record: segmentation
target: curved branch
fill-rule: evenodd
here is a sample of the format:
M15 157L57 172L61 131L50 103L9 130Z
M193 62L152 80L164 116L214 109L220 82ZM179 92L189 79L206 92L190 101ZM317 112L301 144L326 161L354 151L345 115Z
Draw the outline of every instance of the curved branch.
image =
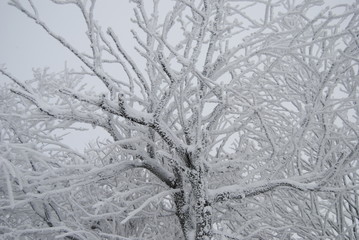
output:
M331 192L335 192L335 189L325 188L320 188L319 184L313 183L303 183L289 179L283 179L285 180L263 181L259 181L255 183L244 186L238 185L233 185L221 187L214 190L210 190L210 195L211 199L215 202L223 202L229 200L238 200L243 199L249 197L257 196L257 195L271 191L277 188L287 187L301 191L318 191Z

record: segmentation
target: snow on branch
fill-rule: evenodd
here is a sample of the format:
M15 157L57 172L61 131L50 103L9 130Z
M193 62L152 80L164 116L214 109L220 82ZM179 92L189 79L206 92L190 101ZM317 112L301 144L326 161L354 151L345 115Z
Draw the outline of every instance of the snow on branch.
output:
M255 183L248 185L244 187L240 185L234 185L222 187L214 190L209 190L211 198L216 202L223 202L229 200L238 200L259 195L260 194L268 192L281 187L287 187L298 190L303 191L318 191L322 189L317 184L313 183L303 183L295 181L288 179L283 180L269 181L259 181ZM331 191L333 190L328 189L327 189L321 191Z
M149 204L153 201L157 200L158 201L163 197L169 195L170 195L179 191L178 189L171 189L173 190L164 191L157 194L149 198L140 206L131 212L130 212L126 218L121 221L121 224L125 224L127 222L143 209Z

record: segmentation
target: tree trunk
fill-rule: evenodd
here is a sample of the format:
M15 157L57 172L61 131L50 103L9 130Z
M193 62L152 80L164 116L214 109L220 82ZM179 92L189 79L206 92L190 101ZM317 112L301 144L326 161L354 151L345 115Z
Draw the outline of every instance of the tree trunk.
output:
M212 207L208 199L208 183L206 173L203 166L198 166L191 176L191 181L195 202L194 201L195 206L194 206L196 217L196 223L195 240L209 240L213 237L212 228Z
M181 189L181 191L174 193L174 201L176 205L176 214L180 222L184 237L187 240L209 240L213 237L212 228L212 207L208 199L208 188L207 173L204 169L203 165L193 168L188 176L191 184L191 188L184 188L182 174L178 171L176 171L176 176L177 180L175 185L177 189ZM191 190L191 194L185 192Z

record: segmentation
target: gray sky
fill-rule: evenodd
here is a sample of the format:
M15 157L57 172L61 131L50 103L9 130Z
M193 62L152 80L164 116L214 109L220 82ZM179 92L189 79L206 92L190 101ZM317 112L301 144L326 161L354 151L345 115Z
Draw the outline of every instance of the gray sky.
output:
M0 65L5 64L8 70L16 76L23 78L27 78L31 77L33 67L50 67L54 72L62 69L66 60L69 66L76 67L80 66L79 61L65 49L55 40L46 34L44 30L20 12L7 4L8 0L0 0ZM49 1L34 1L40 13L41 18L46 21L51 28L57 33L63 35L68 41L82 50L85 50L88 42L84 34L85 26L83 20L79 20L80 13L78 9L74 6L63 5L59 6L55 5ZM133 15L133 4L130 4L128 0L101 0L97 2L95 15L105 30L110 25L118 34L122 44L130 53L134 53L133 48L134 40L129 32L133 25L129 20ZM324 0L329 5L352 2L356 0ZM5 79L1 75L0 80ZM28 1L20 0L25 3ZM168 3L173 1L166 0Z
M66 61L68 66L71 68L79 69L80 63L70 52L54 39L47 35L45 31L22 13L13 7L9 6L6 0L0 0L0 66L4 64L9 72L23 80L32 78L32 68L39 68L50 67L50 71L58 71L62 70ZM41 19L45 21L51 28L56 33L66 38L69 42L82 51L88 50L88 41L84 35L85 25L80 12L75 6L69 5L55 5L49 1L34 1L39 11ZM125 49L132 55L136 54L133 48L134 44L134 40L130 32L134 25L129 21L133 14L133 10L134 5L130 4L128 0L99 0L95 9L96 18L102 26L104 30L110 25L118 35L121 42ZM68 144L77 144L81 149L83 144L79 143L84 138L88 138L89 134L93 134L94 132L83 132L67 137ZM355 0L324 0L328 4L338 4L346 2L355 2ZM0 83L5 81L5 77L0 74ZM169 0L164 0L165 5L174 2ZM92 130L97 134L101 135L99 130ZM160 14L163 17L165 13ZM20 0L20 2L28 2Z
M7 69L15 75L21 78L27 78L31 77L33 67L50 67L54 71L62 70L66 60L69 66L78 67L80 63L68 50L63 48L58 42L46 34L44 30L15 8L8 5L6 0L1 0L0 3L0 64L6 64ZM69 42L81 50L85 50L88 42L84 34L85 28L84 21L78 19L81 14L75 6L57 6L48 1L34 1L39 10L40 16L57 33L64 36ZM132 7L127 0L120 1L114 0L97 1L96 15L100 22L104 26L111 26L117 32L122 32L120 39L124 46L132 46L133 41L130 32L130 18L133 12ZM0 79L5 79L1 75Z

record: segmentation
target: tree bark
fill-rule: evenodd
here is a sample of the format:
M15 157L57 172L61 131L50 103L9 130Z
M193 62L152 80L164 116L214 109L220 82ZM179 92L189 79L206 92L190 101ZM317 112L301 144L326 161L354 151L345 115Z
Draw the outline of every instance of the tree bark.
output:
M208 182L206 174L207 174L204 168L203 164L199 165L201 166L196 167L196 171L193 171L190 179L194 196L195 203L194 201L195 206L194 206L196 217L196 225L195 240L209 240L213 237L212 228L212 207L208 198Z

